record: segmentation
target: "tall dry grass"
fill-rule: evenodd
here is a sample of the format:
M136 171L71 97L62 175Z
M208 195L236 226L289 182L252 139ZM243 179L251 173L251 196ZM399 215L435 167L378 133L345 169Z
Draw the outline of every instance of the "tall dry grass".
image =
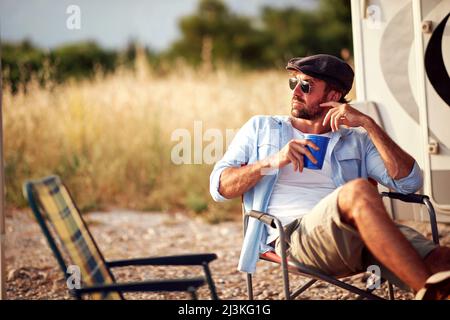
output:
M184 128L193 133L193 121L202 121L203 132L210 128L218 128L225 134L225 129L237 129L254 114L282 114L287 112L289 107L289 91L285 71L243 72L224 68L206 73L181 66L175 66L169 74L157 75L142 60L138 62L136 71L119 70L112 75L79 82L72 82L51 88L40 88L37 84L29 86L26 93L11 94L8 89L4 90L4 143L7 201L12 206L26 206L20 187L26 179L36 178L54 173L60 175L70 188L80 207L85 210L117 206L143 210L171 210L183 208L203 213L210 221L223 219L229 212L239 210L239 201L223 205L214 204L209 195L209 175L213 165L196 164L175 165L171 160L171 150L178 142L170 140L173 130Z

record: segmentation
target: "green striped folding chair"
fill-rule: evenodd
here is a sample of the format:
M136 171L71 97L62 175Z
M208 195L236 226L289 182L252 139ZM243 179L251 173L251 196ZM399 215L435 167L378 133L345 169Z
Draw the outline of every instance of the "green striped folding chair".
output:
M68 282L74 280L68 272L68 266L72 265L78 267L80 278L80 286L70 286L69 290L76 298L81 299L86 296L91 299L124 299L122 292L163 291L185 291L190 293L193 300L197 298L196 292L199 287L207 283L211 292L212 299L218 299L208 263L218 258L215 254L196 254L109 261L105 260L80 213L67 189L58 176L50 176L43 179L28 181L24 184L24 194L66 278ZM110 268L132 266L143 266L147 265L187 265L191 266L202 265L206 276L186 279L176 279L152 280L137 282L117 283ZM59 237L59 243L55 240Z

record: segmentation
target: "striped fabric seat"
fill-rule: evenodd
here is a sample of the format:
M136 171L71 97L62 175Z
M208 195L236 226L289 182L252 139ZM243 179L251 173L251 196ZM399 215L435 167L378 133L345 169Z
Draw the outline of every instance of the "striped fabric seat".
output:
M66 274L67 268L66 262L63 258L50 230L58 236L63 250L68 259L70 260L68 264L74 265L79 267L81 274L81 286L88 286L106 284L111 284L115 282L114 277L107 267L104 259L82 218L79 211L74 202L67 189L62 183L59 177L55 176L51 176L43 179L30 181L26 183L24 192L37 219L64 273ZM118 291L105 294L99 293L91 294L90 299L123 299L122 295Z

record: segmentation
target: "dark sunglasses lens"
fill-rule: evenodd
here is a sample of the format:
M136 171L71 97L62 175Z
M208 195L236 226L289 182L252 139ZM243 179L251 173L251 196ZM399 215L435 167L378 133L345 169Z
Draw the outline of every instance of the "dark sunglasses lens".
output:
M298 79L296 78L290 78L289 81L289 85L291 90L294 90L297 85L298 81Z
M290 78L289 81L289 85L291 90L294 90L296 87L299 81L300 81L300 86L302 91L307 94L310 92L310 85L307 81L303 81L296 78Z
M301 80L300 87L301 85L301 90L305 93L309 93L310 91L310 86L308 82L302 81Z

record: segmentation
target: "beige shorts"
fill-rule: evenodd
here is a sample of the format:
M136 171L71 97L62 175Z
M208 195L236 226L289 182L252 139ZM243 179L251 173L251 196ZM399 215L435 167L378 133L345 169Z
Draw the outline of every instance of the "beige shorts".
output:
M405 285L386 268L381 265L369 252L365 246L358 232L355 228L341 220L337 204L338 194L341 186L323 199L313 208L311 212L289 224L285 227L289 258L297 261L307 266L315 268L329 275L337 277L342 277L365 271L369 265L376 264L381 268L381 277L405 289ZM437 246L415 230L406 226L397 224L399 229L423 259ZM276 252L280 254L279 238L276 242Z

